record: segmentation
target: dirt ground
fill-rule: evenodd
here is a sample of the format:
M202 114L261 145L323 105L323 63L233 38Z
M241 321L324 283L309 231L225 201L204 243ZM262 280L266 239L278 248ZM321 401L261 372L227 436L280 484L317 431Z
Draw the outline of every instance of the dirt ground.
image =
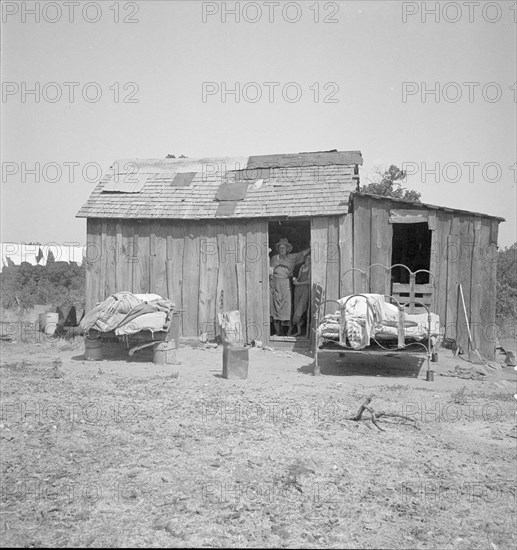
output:
M498 368L484 382L440 375L466 362L441 349L434 382L425 381L425 365L418 356L352 354L342 358L333 353L321 354L322 376L312 377L312 357L284 350L249 349L249 375L247 381L222 379L222 348L181 346L177 354L180 365L154 366L149 349L129 358L122 345L107 344L103 361L84 361L82 339L35 344L1 343L1 418L2 492L0 504L0 534L3 545L21 547L69 546L212 547L508 549L516 546L516 373L513 368ZM380 432L369 419L357 422L349 419L370 393L373 409L408 416L379 418Z

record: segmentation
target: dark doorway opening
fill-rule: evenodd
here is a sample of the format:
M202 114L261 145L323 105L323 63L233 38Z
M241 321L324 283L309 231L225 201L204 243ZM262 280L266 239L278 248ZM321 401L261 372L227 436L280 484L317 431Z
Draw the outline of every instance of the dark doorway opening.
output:
M430 270L432 231L429 230L427 223L413 223L411 224L393 224L392 259L392 265L398 264L402 264L408 267L413 272L421 269ZM392 282L400 283L409 284L409 274L407 270L401 267L392 268ZM425 284L429 283L429 273L419 273L416 277L416 284Z
M286 239L292 247L289 254L290 261L279 265L272 266L270 270L270 299L269 306L271 339L284 341L308 339L311 297L310 271L303 267L304 261L301 252L310 249L310 220L290 220L288 221L270 221L268 226L270 249L269 259L271 267L272 258L278 254L277 243L282 239ZM308 278L309 284L294 284L307 281Z

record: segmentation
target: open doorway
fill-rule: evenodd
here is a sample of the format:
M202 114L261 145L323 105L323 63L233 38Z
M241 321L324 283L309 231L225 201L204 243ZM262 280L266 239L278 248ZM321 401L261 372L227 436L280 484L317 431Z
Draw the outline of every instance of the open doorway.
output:
M423 223L399 224L393 224L392 259L392 265L398 264L402 264L408 267L413 272L421 269L430 270L432 232L428 227L428 223ZM392 282L405 284L409 283L409 275L407 270L401 267L392 268ZM418 273L416 279L416 284L425 284L429 283L429 273Z
M288 221L270 221L268 226L270 249L270 299L269 303L270 335L272 340L293 340L308 339L310 318L311 288L310 255L306 260L305 255L310 249L310 220L290 220ZM287 256L280 256L279 252L284 252ZM283 247L278 244L283 243Z

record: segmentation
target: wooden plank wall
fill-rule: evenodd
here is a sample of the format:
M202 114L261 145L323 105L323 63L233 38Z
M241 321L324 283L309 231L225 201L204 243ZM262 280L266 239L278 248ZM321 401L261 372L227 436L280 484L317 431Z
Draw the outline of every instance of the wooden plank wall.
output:
M366 197L354 197L353 231L353 267L365 271L365 277L359 272L354 272L354 293L369 292L389 295L391 288L391 275L390 271L378 266L370 268L373 264L380 264L387 267L391 267L391 256L393 232L393 227L388 221L391 206L390 202L380 201Z
M340 298L354 293L354 277L352 269L354 264L353 255L353 215L351 214L339 216L339 239L340 261Z
M459 216L459 234L460 240L459 244L458 275L458 281L462 286L463 294L467 312L470 322L471 316L471 277L473 244L473 221L470 217L464 216ZM460 298L458 304L457 323L456 327L457 333L456 338L458 343L467 351L468 339L467 325L463 311L463 306Z
M353 242L354 267L364 271L366 275L364 275L358 271L354 271L354 293L361 293L369 292L368 277L368 270L371 264L371 222L372 208L374 199L355 196L354 201L353 228L354 237Z
M478 335L479 341L479 350L481 354L489 359L495 358L495 352L497 333L495 322L496 304L496 281L497 259L498 254L497 249L498 225L497 221L485 219L483 219L481 223L479 240L480 260L481 265L478 276L473 273L473 284L480 284L479 309L479 322L482 334Z
M447 283L447 249L448 239L451 229L451 215L441 212L437 212L436 229L433 233L432 240L431 263L430 270L435 276L434 282L435 288L434 310L439 316L442 324L446 325Z
M89 310L115 292L156 293L172 299L179 308L183 308L181 336L196 337L204 333L210 338L217 334L217 312L239 309L246 339L269 341L269 269L267 221L252 220L235 223L220 222L204 223L192 221L122 221L89 219L88 226L87 271L87 309ZM172 284L172 291L168 292L168 277Z
M269 341L269 259L267 245L268 226L267 222L251 221L246 224L246 244L244 252L246 300L245 308L238 307L241 314L241 322L245 323L246 330L244 334L247 340L258 339L264 342ZM235 262L231 264L232 274L228 273L229 277L235 281L235 288L238 289L236 276L237 270ZM236 295L240 294L237 289Z
M100 299L101 294L100 283L101 264L103 257L103 253L101 244L102 226L102 221L95 219L89 219L87 222L87 240L85 252L86 260L86 310L88 311L92 309Z
M312 283L320 284L324 290L326 300L338 300L341 296L341 275L343 268L348 269L348 260L351 249L351 235L347 234L348 225L345 221L346 216L331 216L327 217L316 217L311 219L311 271ZM325 314L336 309L330 305L325 308Z
M441 324L446 328L445 337L455 340L466 350L468 343L468 333L464 314L458 296L458 283L462 284L468 316L475 344L486 359L493 359L495 355L496 250L498 222L487 218L441 211L429 211L429 227L432 231L431 258L430 271L435 274L435 295L433 309L440 317ZM353 223L353 236L351 257L353 266L365 270L375 262L391 266L392 227L386 219L394 203L356 196L354 200L353 221L341 220L342 228L347 223ZM388 281L383 279L381 269L372 268L370 276L370 285L365 285L361 274L355 273L353 289L350 278L344 277L341 286L342 295L358 292L368 292L382 293L389 285Z
M167 296L168 263L173 292L168 295L184 311L181 330L182 336L195 337L205 332L210 337L217 333L216 315L223 310L239 309L246 339L269 341L268 220L246 220L236 223L217 221L206 223L191 221L123 221L88 219L86 280L87 310L114 292L126 290L138 293L154 292ZM462 284L469 318L476 346L487 359L495 357L495 317L497 241L498 221L490 219L438 211L433 222L431 269L436 275L435 309L446 328L446 338L456 339L466 350L468 339L465 320L458 298L458 282ZM366 271L373 262L391 266L392 225L388 223L390 203L364 197L354 199L354 213L336 217L316 217L311 219L312 282L321 284L325 290L327 299L335 299L356 292L389 293L389 281L379 268L371 270L369 286L361 275L344 275L353 266Z
M393 225L388 222L390 211L390 204L383 202L371 200L370 254L370 262L371 268L369 274L370 283L369 288L369 292L378 294L391 295L391 271L379 266L374 266L374 264L379 264L390 268L392 261L391 257L393 234Z

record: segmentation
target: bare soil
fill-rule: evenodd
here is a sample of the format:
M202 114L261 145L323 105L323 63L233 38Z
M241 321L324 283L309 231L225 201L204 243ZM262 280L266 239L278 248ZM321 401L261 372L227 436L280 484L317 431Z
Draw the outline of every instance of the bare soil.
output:
M4 546L27 547L127 547L210 547L507 549L516 546L516 373L513 368L498 368L485 382L440 376L464 361L441 349L434 382L425 381L425 365L419 356L349 354L341 359L336 353L321 354L322 376L312 377L312 356L281 350L250 349L248 380L222 379L222 348L180 347L177 355L181 365L154 365L149 348L130 358L122 345L107 344L103 361L84 362L82 339L34 344L1 343L1 418L2 491L0 505L0 536ZM371 422L369 412L358 422L349 419L371 393L373 410L400 414L411 418L380 418L381 432Z

